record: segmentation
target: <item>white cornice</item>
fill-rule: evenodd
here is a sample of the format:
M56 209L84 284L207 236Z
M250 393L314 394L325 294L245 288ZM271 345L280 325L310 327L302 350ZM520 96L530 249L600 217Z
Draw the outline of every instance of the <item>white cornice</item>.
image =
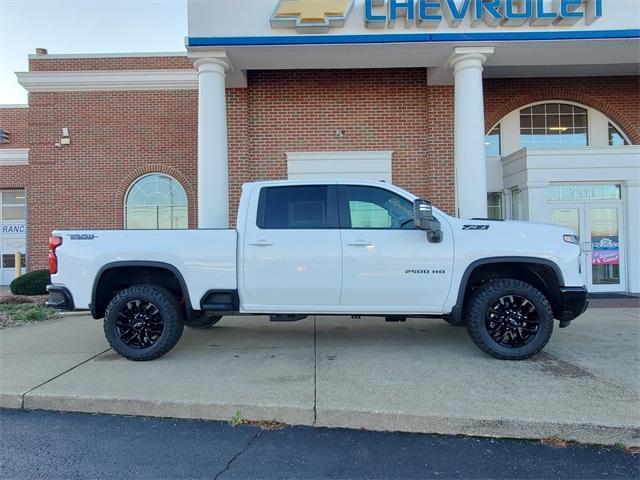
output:
M55 72L44 71L30 72L16 72L18 82L29 92L115 91L132 90L189 90L199 88L196 70L134 70L130 71L112 70L110 71L89 71Z
M0 104L0 109L24 109L28 108L28 104Z
M184 57L188 54L185 52L138 52L128 53L96 53L74 54L48 54L44 55L34 54L29 54L27 58L36 60L59 59L89 59L96 58L100 59L119 58L124 58L163 57Z
M287 158L289 160L302 161L310 161L325 160L328 158L335 160L360 160L364 161L379 160L391 160L393 155L393 151L324 151L322 152L286 152Z
M27 148L17 148L15 149L0 149L0 166L27 165L28 165L29 149Z

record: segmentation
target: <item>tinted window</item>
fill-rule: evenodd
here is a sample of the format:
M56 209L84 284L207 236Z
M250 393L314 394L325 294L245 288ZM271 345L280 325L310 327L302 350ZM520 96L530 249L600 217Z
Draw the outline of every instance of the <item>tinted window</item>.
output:
M328 219L329 215L328 204L328 186L302 186L300 187L278 187L266 188L262 190L258 215L258 227L268 229L314 229L331 228Z
M365 229L414 229L413 214L413 205L410 201L384 189L372 187L356 186L346 186L342 188L341 204L343 211L342 228Z

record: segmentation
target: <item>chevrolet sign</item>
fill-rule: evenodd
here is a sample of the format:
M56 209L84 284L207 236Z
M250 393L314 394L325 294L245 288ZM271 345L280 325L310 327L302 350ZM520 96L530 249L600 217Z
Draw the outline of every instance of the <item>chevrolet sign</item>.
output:
M516 27L528 24L532 26L573 25L582 20L589 25L603 16L603 0L364 0L362 17L367 28L393 28L398 21L403 21L406 26L416 25L424 28L436 28L444 21L451 27L456 27L468 17L472 28L483 24L493 27ZM272 27L295 27L301 33L327 33L330 28L343 26L353 7L354 0L280 0L272 17L271 22Z

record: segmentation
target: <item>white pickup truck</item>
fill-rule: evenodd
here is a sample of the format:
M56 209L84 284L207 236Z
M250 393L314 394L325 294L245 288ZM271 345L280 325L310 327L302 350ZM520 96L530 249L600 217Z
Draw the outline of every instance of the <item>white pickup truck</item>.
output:
M408 317L443 318L452 325L465 326L476 345L498 359L524 360L540 351L548 342L557 318L562 329L587 308L587 291L579 271L580 248L578 238L567 228L549 225L481 219L464 220L448 216L405 190L380 182L350 181L274 181L250 183L243 187L235 229L150 231L54 231L50 243L50 267L49 306L66 310L90 310L95 319L104 318L104 331L112 348L130 360L151 360L169 352L177 343L185 326L208 328L227 315L270 315L273 321L296 321L308 315L384 316L388 321L402 321Z

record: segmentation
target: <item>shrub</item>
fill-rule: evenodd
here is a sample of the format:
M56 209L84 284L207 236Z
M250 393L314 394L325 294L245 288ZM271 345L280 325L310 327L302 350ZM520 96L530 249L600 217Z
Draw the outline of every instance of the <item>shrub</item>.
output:
M10 289L13 294L20 295L42 295L46 294L46 286L51 282L49 270L37 270L25 274L13 280L10 285Z

